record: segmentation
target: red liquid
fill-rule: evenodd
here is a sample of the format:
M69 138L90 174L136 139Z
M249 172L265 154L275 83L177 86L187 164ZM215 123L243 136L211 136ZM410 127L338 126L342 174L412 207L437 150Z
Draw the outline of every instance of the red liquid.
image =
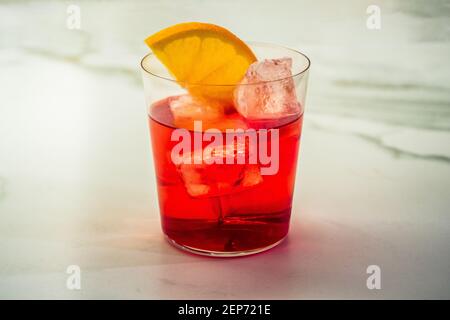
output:
M185 172L173 163L170 156L171 150L179 141L171 141L171 134L175 128L167 100L163 100L151 106L149 120L152 142L163 231L170 239L183 246L198 250L222 252L228 253L261 249L277 242L284 238L288 232L300 136L302 125L302 116L278 127L279 131L279 170L275 175L262 175L262 181L253 179L249 186L244 186L246 180L242 176L244 164L214 164L205 166L201 174L206 174L204 182L209 191L204 194L205 185L200 188L187 188ZM236 113L225 116L230 119L235 119L240 116ZM220 181L228 181L225 187L221 186ZM227 133L222 133L224 142ZM190 132L192 142L194 133ZM200 195L192 194L200 191Z

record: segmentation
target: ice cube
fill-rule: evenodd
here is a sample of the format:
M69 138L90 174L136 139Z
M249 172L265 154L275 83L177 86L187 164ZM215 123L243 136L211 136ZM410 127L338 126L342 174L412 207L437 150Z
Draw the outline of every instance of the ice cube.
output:
M261 61L257 61L250 65L244 77L234 91L235 107L240 114L247 119L254 120L275 119L289 117L300 114L301 109L296 96L294 83L291 72L292 62L292 58L283 58L279 59L268 59Z
M169 100L169 106L173 116L174 120L174 124L178 127L184 127L182 128L192 129L194 120L208 121L213 120L219 118L222 114L219 109L213 107L195 100L189 95L181 95L173 97Z
M258 164L237 164L237 157L244 153L248 159L248 152L245 144L232 144L217 146L211 149L207 148L184 154L182 163L177 166L179 172L189 195L193 197L209 197L222 195L241 191L245 189L256 185L262 182L262 178Z
M186 94L172 97L169 100L169 106L174 120L174 124L176 127L183 128L190 130L194 130L194 121L202 121L202 129L205 130L212 128L224 131L227 129L247 128L246 124L237 113L229 115L225 115L221 106L207 103L209 102L196 100L191 96Z

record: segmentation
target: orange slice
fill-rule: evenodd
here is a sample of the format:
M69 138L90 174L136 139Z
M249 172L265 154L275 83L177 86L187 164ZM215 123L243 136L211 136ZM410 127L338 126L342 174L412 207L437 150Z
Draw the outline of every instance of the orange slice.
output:
M242 79L250 64L256 61L256 57L248 46L231 32L224 28L213 24L194 22L177 24L162 30L148 37L145 41L157 57L167 68L179 83L188 90L190 94L199 99L205 99L212 105L216 102L220 105L232 105L234 85Z

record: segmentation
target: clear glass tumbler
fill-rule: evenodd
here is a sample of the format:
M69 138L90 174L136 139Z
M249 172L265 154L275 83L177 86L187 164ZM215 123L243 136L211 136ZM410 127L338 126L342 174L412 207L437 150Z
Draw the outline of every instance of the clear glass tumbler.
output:
M310 61L304 54L288 48L260 43L249 43L258 60L287 57L292 59L292 77L253 84L239 85L257 95L264 91L264 86L274 86L289 82L294 84L296 99L300 107L301 113L276 119L268 119L261 121L249 121L230 109L218 118L211 107L199 122L188 117L182 121L173 117L170 107L171 103L182 102L186 97L186 86L197 92L230 92L230 85L214 85L177 83L153 54L146 55L141 62L157 185L160 212L163 231L170 243L179 248L198 254L227 257L252 254L272 248L283 240L288 233L295 179ZM189 151L174 159L174 149L179 150L182 138ZM216 143L214 148L210 148L211 140ZM208 162L213 157L216 161Z

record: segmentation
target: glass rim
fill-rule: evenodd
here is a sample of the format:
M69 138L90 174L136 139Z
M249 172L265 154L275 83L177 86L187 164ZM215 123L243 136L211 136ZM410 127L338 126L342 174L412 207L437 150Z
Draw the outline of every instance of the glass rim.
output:
M181 81L154 73L144 66L144 61L149 57L156 55L152 52L147 53L141 60L140 64L141 68L145 73L157 78L174 83L181 85L184 87L189 86L219 87L229 87L238 85L241 86L249 86L258 85L277 82L282 81L288 79L293 79L303 75L309 70L311 65L311 61L307 55L298 50L279 45L269 44L269 43L249 41L248 44L253 45L276 47L278 48L287 50L301 56L306 59L306 66L300 71L295 73L288 77L265 81L261 81L252 83L240 84L214 84L196 83L192 83L185 81Z

